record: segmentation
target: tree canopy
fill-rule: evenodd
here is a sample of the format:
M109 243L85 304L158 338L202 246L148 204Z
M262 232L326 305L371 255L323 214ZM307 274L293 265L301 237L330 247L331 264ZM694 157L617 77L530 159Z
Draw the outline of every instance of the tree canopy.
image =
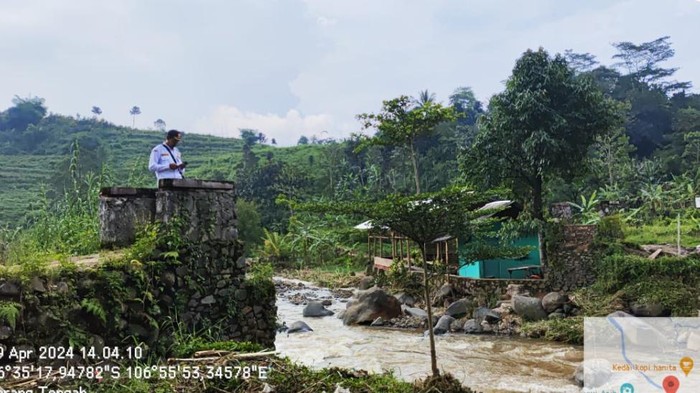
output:
M594 143L596 137L608 132L621 123L620 106L610 99L605 97L588 76L576 74L560 54L552 58L545 50L528 51L518 60L511 76L506 83L506 90L491 99L488 112L483 117L472 153L471 171L492 185L504 183L512 187L514 191L529 194L530 210L534 218L543 219L543 185L547 176L560 176L566 179L580 171L589 146Z
M444 107L440 104L435 102L428 92L424 91L418 101L407 96L403 96L383 102L382 112L375 114L361 114L356 117L362 122L363 129L374 128L378 131L375 136L367 140L367 145L379 145L398 146L407 149L413 168L415 185L415 190L417 194L421 192L416 146L417 138L429 135L434 132L437 125L454 119L454 109L450 107Z
M646 84L659 89L666 93L688 89L692 86L690 82L686 82L668 81L663 79L671 77L679 68L664 68L659 66L659 64L668 60L674 56L675 50L671 48L670 37L664 36L652 41L642 43L637 45L631 42L620 42L613 44L619 52L612 58L621 60L615 66L626 69L629 75L638 82Z
M0 113L0 131L13 130L19 132L26 130L31 125L37 123L46 116L47 110L43 98L35 97L20 98L19 96L15 96L11 102L15 105L9 108L5 111Z

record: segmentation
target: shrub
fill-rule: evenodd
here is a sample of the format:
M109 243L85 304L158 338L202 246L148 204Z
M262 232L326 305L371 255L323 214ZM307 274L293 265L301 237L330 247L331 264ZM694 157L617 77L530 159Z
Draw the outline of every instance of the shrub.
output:
M598 279L591 289L593 293L602 298L619 292L626 302L658 303L670 310L673 316L686 316L693 315L698 308L698 297L700 293L700 256L694 255L686 257L664 257L651 260L641 256L615 254L601 259L596 268ZM606 301L593 301L600 305Z

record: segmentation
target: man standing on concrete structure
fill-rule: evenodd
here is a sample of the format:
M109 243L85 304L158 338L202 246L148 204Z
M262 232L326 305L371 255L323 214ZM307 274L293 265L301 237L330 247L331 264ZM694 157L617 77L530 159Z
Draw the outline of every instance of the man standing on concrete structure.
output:
M176 146L182 140L182 132L177 130L169 130L165 142L154 147L151 151L148 170L155 173L157 180L164 179L183 179L185 168L187 163L182 161L180 152Z

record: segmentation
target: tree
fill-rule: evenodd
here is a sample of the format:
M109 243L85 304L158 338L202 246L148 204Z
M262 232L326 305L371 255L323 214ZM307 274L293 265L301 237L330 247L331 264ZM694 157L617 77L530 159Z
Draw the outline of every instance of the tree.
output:
M276 204L276 198L281 194L289 198L301 198L309 184L308 173L300 170L279 160L267 160L260 165L256 162L254 166L240 167L236 174L236 188L240 197L250 202L255 203L261 216L262 227L280 230L285 227L289 214L285 207Z
M133 106L129 112L132 116L133 117L132 128L135 128L135 120L137 115L141 114L141 111L139 107L137 106Z
M297 144L298 145L304 145L309 144L309 140L308 137L304 136L301 136L298 141Z
M453 94L449 96L449 101L455 112L458 115L457 120L458 124L463 125L474 125L479 115L484 113L483 107L481 102L477 100L472 89L469 87L460 87L454 90Z
M613 97L625 101L629 102L629 111L628 120L625 125L626 131L630 138L630 142L636 147L636 152L639 157L649 157L658 149L668 145L668 135L673 127L673 116L668 96L661 90L635 80L629 74L620 78L616 87Z
M264 144L267 140L267 138L265 134L261 132L259 132L257 136L259 143Z
M470 87L458 87L449 98L450 105L454 108L455 113L457 117L453 125L455 140L451 145L456 149L462 149L470 147L472 145L476 132L476 123L478 119L484 112L482 103L476 97Z
M324 159L324 163L323 167L327 168L328 174L328 192L331 196L334 190L337 180L336 174L340 168L340 161L343 155L343 147L340 143L334 142L330 142L321 150L321 154ZM313 155L309 155L309 159L313 157ZM311 160L309 165L313 165Z
M599 63L595 60L595 56L589 53L576 53L570 49L566 49L564 55L564 56L568 63L571 68L578 73L582 73L589 72Z
M467 168L472 173L482 177L486 184L508 184L516 193L528 195L530 212L535 220L542 222L544 218L543 196L545 181L558 175L564 179L570 179L581 171L583 160L596 137L610 131L622 122L618 103L605 97L588 76L576 74L560 54L552 58L541 48L537 51L528 50L517 62L514 69L506 84L506 90L492 97L487 114L483 116ZM540 230L540 247L542 259L546 259Z
M416 101L404 95L394 99L383 102L383 110L378 114L361 114L356 117L363 123L363 129L374 128L378 130L373 138L368 139L366 144L361 146L376 145L398 146L407 150L413 167L416 195L421 192L416 146L416 141L418 137L430 135L438 124L455 119L454 112L452 107L444 108L441 104L428 101L418 106L413 103Z
M612 44L617 48L619 53L613 56L614 59L622 60L614 65L617 67L626 69L629 75L633 77L637 82L646 84L661 90L666 94L676 91L688 90L691 86L690 82L667 81L663 79L671 77L679 68L662 68L657 64L666 61L674 56L675 52L671 47L669 40L670 36L665 36L652 41L643 43L636 45L631 42L620 42Z
M102 114L102 111L100 107L96 106L92 106L91 112L96 116L98 116Z
M336 201L325 204L308 204L294 207L299 209L316 212L330 212L344 214L357 214L370 219L375 228L390 228L415 242L420 249L423 269L423 296L427 308L430 344L431 368L434 376L439 376L434 338L432 306L429 282L429 270L426 259L426 249L435 239L447 235L458 236L463 239L472 238L479 238L493 226L494 221L485 217L498 210L477 210L496 195L490 192L477 192L461 186L454 186L432 193L426 193L407 196L392 194L379 201L340 202ZM478 253L472 256L479 257Z
M273 145L277 145L277 143L275 138L272 138L271 140L271 144Z
M700 167L700 110L690 107L678 110L674 126L676 130L676 134L681 135L683 139L682 144L683 169L690 170L694 172L698 171Z
M241 199L236 200L236 209L239 233L239 238L244 244L243 250L245 254L248 254L255 246L260 244L263 236L263 231L260 214L257 209L254 203Z
M155 128L162 132L163 131L165 131L166 127L166 122L163 120L159 118L154 123Z
M624 131L624 128L619 127L614 129L607 133L597 136L595 142L592 147L593 155L591 162L594 170L602 175L605 179L605 186L612 188L617 188L619 181L629 175L632 169L633 163L630 156L635 150L634 146L630 144L629 138Z
M255 144L259 141L259 136L257 130L249 129L239 129L240 133L240 138L244 141L244 145L249 146L249 147L254 145Z
M428 103L434 103L436 98L435 94L430 92L426 89L426 90L421 91L420 90L418 99L415 100L415 103L420 106L421 105Z
M46 116L47 109L44 104L45 100L43 98L35 97L20 98L19 96L15 96L11 102L15 105L0 114L0 131L5 130L25 131L29 125L36 124Z

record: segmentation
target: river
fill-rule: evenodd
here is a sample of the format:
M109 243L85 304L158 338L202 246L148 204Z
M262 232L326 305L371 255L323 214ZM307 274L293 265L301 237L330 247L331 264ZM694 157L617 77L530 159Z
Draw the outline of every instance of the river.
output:
M296 294L312 299L332 299L333 304L327 308L337 313L345 309L345 299L336 298L328 289L311 287L307 282L305 287L278 294L278 320L289 324L298 320L306 322L314 331L305 333L278 333L275 344L280 354L300 363L317 368L336 366L351 369L362 369L376 373L391 369L398 378L411 381L427 376L430 372L429 339L417 331L343 325L342 321L334 316L319 318L302 318L303 305L296 305L288 300L288 296ZM486 393L519 392L581 392L571 378L576 366L583 360L583 347L538 340L487 335L470 335L454 333L436 337L437 364L440 370L451 373L465 385Z

